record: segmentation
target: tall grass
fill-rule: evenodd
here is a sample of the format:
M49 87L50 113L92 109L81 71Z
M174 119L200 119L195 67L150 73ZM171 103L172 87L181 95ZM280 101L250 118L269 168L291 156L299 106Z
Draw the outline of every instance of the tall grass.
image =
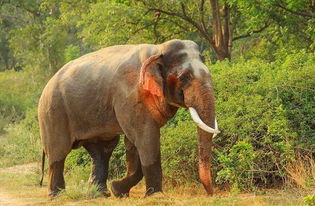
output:
M299 187L303 189L315 189L315 160L311 157L313 156L303 156L299 155L296 161L289 163L286 169L287 173L288 173L287 178L287 184Z
M307 205L312 206L314 206L315 204L315 161L311 155L299 155L295 161L289 164L288 165L286 169L288 175L287 176L287 182L285 183L291 187L297 187L300 191L300 193L309 194L304 197L304 201Z
M34 161L40 159L40 142L37 119L37 102L47 77L44 71L39 73L37 70L25 69L25 71L16 72L14 71L10 71L0 72L0 149L0 167L8 166Z

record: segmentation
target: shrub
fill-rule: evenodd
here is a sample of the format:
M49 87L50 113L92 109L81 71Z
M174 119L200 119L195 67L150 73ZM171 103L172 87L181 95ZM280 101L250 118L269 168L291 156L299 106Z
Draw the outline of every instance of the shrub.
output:
M73 150L69 153L67 157L65 166L67 171L71 172L72 170L76 170L77 166L78 167L84 168L84 176L89 176L90 171L92 166L91 157L83 147L80 148L75 150ZM125 150L123 142L123 138L120 138L120 142L119 143L113 152L113 153L110 160L109 167L109 173L108 178L111 179L119 178L124 176L125 172ZM86 179L88 178L83 178Z
M27 111L25 115L25 119L16 124L13 123L7 126L6 129L7 134L6 135L5 141L1 142L0 146L0 150L2 154L0 157L0 167L6 166L10 166L12 165L25 163L40 160L41 154L41 144L39 134L39 128L37 118L37 110L38 109L34 108Z
M25 70L19 72L11 71L0 72L0 133L4 138L1 137L0 146L0 166L10 166L16 164L24 163L41 159L40 158L40 153L41 149L39 135L39 130L37 118L37 103L43 87L43 83L47 78L47 74L44 72L40 72L36 69L29 68L25 68Z
M307 151L314 151L314 136L315 128L312 127L315 115L314 105L315 85L314 55L300 51L289 55L280 62L267 62L260 59L247 60L240 60L234 63L224 61L211 66L216 94L217 117L222 133L214 139L214 150L212 170L217 183L230 183L233 188L244 189L252 189L257 186L278 185L282 183L287 174L285 167L296 159L295 153L300 150ZM197 165L198 161L196 146L197 141L195 129L191 121L188 113L180 109L178 113L162 130L162 161L165 179L177 183L182 183L186 181L198 181Z
M315 56L302 51L288 55L282 62L268 62L258 59L233 63L227 62L221 62L211 66L215 83L217 114L219 123L222 133L214 139L217 146L215 150L216 155L214 169L218 171L218 178L219 182L227 181L233 184L241 182L248 183L253 179L253 184L262 184L266 185L271 183L280 184L286 175L285 169L287 165L295 159L295 153L298 148L304 151L308 149L314 151L314 137L315 127L312 127L315 115L314 99L315 93ZM238 171L238 166L245 164L251 167L251 174L244 175L243 171ZM235 147L245 141L247 145L235 153ZM242 155L244 151L248 156L242 164L237 161L243 161L238 152ZM237 165L232 169L226 165L236 161ZM234 176L227 174L227 170ZM251 184L246 184L249 189ZM251 146L254 150L248 150ZM251 160L251 164L246 163Z
M39 73L36 71L26 69L26 71L17 72L11 71L0 72L0 131L4 129L9 123L17 123L24 118L26 111L33 107L37 106L37 102L43 87L43 83L47 76L44 72Z
M303 51L293 52L285 56L281 56L275 62L268 62L257 58L249 60L240 59L232 63L225 61L210 66L213 78L216 95L216 103L217 117L221 134L214 138L214 148L212 166L214 178L219 185L229 183L234 189L249 190L257 186L281 185L287 176L289 166L296 161L296 153L314 155L315 143L315 108L314 104L315 88L315 55ZM40 159L40 145L36 109L37 100L41 91L42 85L26 78L35 76L28 73L8 73L8 79L0 74L0 125L6 128L8 138L0 142L0 165L10 165ZM164 170L164 179L174 184L198 181L198 164L196 127L192 121L188 112L181 108L175 117L162 128L161 135L161 144L162 166ZM66 170L69 175L78 168L82 168L81 173L84 181L88 178L91 164L90 157L83 148L70 152L67 159ZM125 150L122 139L113 154L110 164L110 178L115 178L123 176L125 172ZM5 82L9 79L13 82L9 87ZM13 93L8 92L5 88L12 88ZM13 81L16 75L19 79ZM26 82L31 83L25 87Z
M232 183L232 188L240 188L238 189L251 188L253 185L253 168L255 156L253 146L245 141L240 141L233 145L228 154L218 152L218 162L222 168L217 174L217 183L223 183L227 180L228 182Z
M161 152L162 166L165 180L173 184L188 182L194 182L198 181L198 176L195 175L198 173L198 168L197 161L198 163L197 136L196 127L191 121L186 122L179 119L185 119L185 116L189 115L188 112L184 112L183 110L180 110L178 115L172 120L173 124L170 124L162 129L161 136Z
M315 204L315 194L311 195L308 195L303 198L306 205L309 206L314 206Z

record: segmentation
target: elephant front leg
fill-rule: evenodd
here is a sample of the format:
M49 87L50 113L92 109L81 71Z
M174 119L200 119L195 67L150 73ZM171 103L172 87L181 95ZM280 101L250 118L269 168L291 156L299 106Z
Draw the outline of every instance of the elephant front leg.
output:
M160 131L158 125L147 125L150 127L143 130L150 133L145 132L145 136L142 136L136 140L135 144L138 150L140 159L141 161L142 171L145 178L146 184L146 191L145 196L148 196L156 192L162 192L162 171L161 166L160 143Z
M143 161L142 166L143 175L145 176L146 187L146 191L145 196L149 196L156 192L162 192L162 175L161 162L160 153L158 153L156 157L148 162L147 157L144 156L151 151L147 150L146 150L142 152L141 151Z
M113 149L114 149L118 142L119 138L115 138L114 140L106 142L90 143L85 143L84 146L92 158L92 170L90 176L89 182L97 185L100 192L102 192L105 197L109 197L110 193L107 188L106 182L108 177L108 173L109 161L112 154Z
M125 139L126 156L127 168L127 173L125 177L119 180L116 180L112 182L111 189L113 193L116 197L122 197L129 196L129 192L131 188L137 184L143 177L143 176L140 159L136 148L133 143L130 142L126 136Z
M161 168L160 147L160 126L158 122L149 114L145 108L143 108L141 104L136 104L138 108L129 108L124 105L124 107L120 108L119 105L115 108L116 115L121 128L136 148L137 154L135 152L127 151L127 153L131 154L130 156L140 156L134 159L130 162L135 162L140 160L140 164L137 163L132 166L127 166L133 168L137 168L137 174L141 174L139 165L141 164L141 169L142 173L145 177L146 185L146 196L150 195L156 192L162 192L162 172ZM124 192L129 191L131 185L136 184L138 180L135 177L133 184L128 185L128 186ZM118 186L116 188L116 183L114 183L114 191ZM123 182L127 181L130 178L126 178ZM126 115L130 113L131 115Z

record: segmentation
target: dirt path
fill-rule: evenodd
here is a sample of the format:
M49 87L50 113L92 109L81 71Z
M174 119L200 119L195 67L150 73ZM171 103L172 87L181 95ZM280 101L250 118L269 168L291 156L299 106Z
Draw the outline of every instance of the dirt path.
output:
M23 200L12 197L9 193L1 191L0 192L0 206L21 206L26 205L23 201Z
M38 166L39 163L33 162L34 163L29 163L21 165L17 165L10 167L6 168L2 168L1 167L0 172L8 173L21 174L26 174L33 173L37 170Z
M0 206L21 206L28 205L23 198L19 198L0 188ZM38 163L26 163L28 164L18 165L6 168L1 168L0 171L1 173L5 173L22 174L27 174L32 173L37 169L38 165Z

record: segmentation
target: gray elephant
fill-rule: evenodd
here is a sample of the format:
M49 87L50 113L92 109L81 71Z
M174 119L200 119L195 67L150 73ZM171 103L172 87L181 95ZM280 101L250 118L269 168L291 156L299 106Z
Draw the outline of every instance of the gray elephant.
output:
M55 196L60 190L66 188L63 173L66 156L73 149L82 146L86 149L92 158L93 164L90 179L107 196L111 195L106 186L109 159L119 139L119 135L125 134L125 141L127 164L127 175L123 178L112 182L111 189L113 194L119 197L128 195L131 188L137 184L144 176L146 184L146 196L162 190L162 176L160 152L160 129L169 119L173 117L179 107L189 108L193 119L198 124L199 144L199 175L207 194L213 195L213 188L211 180L210 164L212 137L219 133L215 119L215 101L209 71L202 61L197 43L187 40L173 40L157 45L148 44L112 46L90 53L70 62L61 68L50 80L44 89L39 102L38 111L40 130L43 146L43 163L47 154L49 166L48 170L49 175L48 186L50 196Z

